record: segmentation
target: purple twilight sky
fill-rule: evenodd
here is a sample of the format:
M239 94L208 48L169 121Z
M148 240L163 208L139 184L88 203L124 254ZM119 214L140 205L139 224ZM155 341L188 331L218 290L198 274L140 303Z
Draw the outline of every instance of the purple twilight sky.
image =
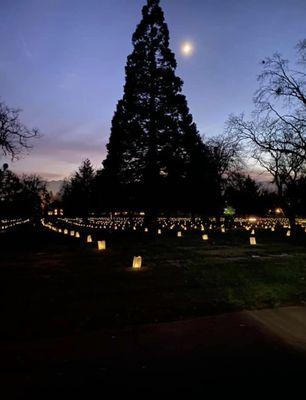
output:
M146 0L0 0L0 98L9 105L23 109L22 118L27 125L39 128L43 136L35 142L31 154L10 165L15 172L38 173L49 180L63 178L76 169L84 158L90 158L95 166L99 167L105 155L112 117L117 102L122 95L126 57L131 51L131 37L141 17L141 9ZM257 85L256 77L260 70L260 60L278 51L288 58L293 58L295 44L306 36L306 0L161 0L170 32L172 50L176 53L178 64L177 74L185 81L183 89L200 133L209 136L223 132L224 123L230 113L250 112L252 106L251 99ZM180 55L180 44L186 40L192 41L196 47L192 57L187 58Z

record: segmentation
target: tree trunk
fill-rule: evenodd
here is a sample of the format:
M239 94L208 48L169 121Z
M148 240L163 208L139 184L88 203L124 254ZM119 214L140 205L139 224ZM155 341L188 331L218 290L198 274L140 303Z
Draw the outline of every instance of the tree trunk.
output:
M288 215L289 222L291 231L293 232L291 233L295 233L297 229L296 219L296 215L291 212L289 212Z

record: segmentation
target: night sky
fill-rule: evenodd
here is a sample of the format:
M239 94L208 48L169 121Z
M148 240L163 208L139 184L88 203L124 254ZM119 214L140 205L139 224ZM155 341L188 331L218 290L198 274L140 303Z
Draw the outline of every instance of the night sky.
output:
M38 173L48 179L60 179L72 173L87 156L97 168L105 156L105 145L108 141L111 121L117 101L122 97L126 57L132 50L131 37L141 17L141 9L146 0L0 0L0 97L9 105L23 109L22 120L31 127L38 127L43 135L35 144L30 155L10 165L15 172ZM295 44L306 36L306 0L161 0L170 32L171 47L177 56L178 66L177 73L184 81L183 90L200 133L209 136L221 133L228 115L232 113L249 112L252 107L252 96L257 86L256 77L260 70L260 60L278 51L288 58L293 58ZM192 41L196 47L192 57L183 57L180 53L180 44L186 40Z

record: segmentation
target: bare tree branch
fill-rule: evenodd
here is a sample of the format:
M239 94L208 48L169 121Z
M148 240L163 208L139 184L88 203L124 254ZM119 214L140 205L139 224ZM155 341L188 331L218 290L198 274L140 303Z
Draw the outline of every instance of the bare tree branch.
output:
M32 139L39 136L39 133L38 129L30 129L25 126L19 119L21 110L12 108L9 107L2 102L0 102L0 147L2 155L11 157L12 160L17 159L22 152L28 150L32 148L30 141Z

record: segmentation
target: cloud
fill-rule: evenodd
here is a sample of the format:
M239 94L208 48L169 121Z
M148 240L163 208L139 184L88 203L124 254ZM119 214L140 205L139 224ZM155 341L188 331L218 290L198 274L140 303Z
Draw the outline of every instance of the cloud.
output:
M80 165L85 158L89 158L93 164L95 168L100 168L102 162L106 155L106 150L105 145L109 135L105 133L110 129L105 126L103 130L100 121L92 121L81 124L68 126L59 128L53 127L46 132L43 131L42 137L33 143L34 146L29 155L16 162L12 163L8 160L11 168L18 173L36 173L48 180L53 179L62 179L71 175Z
M72 134L71 132L64 134L60 132L55 134L44 135L35 145L33 153L38 155L41 157L52 158L53 160L57 160L69 162L73 162L81 157L98 157L102 160L105 154L105 147L106 141L101 132L93 132L87 133L85 129L82 134L75 132Z

